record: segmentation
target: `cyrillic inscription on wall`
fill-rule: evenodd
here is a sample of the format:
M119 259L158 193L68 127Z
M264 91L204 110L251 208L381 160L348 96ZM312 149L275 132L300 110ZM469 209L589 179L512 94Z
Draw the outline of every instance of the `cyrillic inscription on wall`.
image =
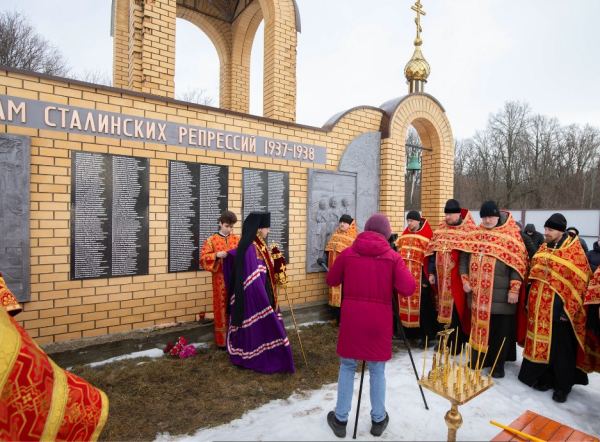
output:
M228 206L228 167L216 165L174 161L169 161L169 235L168 272L181 272L202 270L199 261L200 249L207 238L219 230L218 220L222 211L227 210Z
M129 157L87 152L72 151L71 234L71 279L101 278L148 274L149 260L149 158Z
M270 246L273 242L279 244L279 248L288 263L290 262L289 249L289 172L272 171L243 168L242 183L243 190L242 197L242 212L244 220L252 211L263 212L271 212L271 221L270 232L267 239Z
M30 138L26 136L0 134L0 272L3 276L8 288L20 302L30 301Z
M246 155L313 164L327 164L327 153L325 147L266 137L259 135L241 133L173 122L104 111L10 96L0 96L0 124L85 135L98 136L151 143L184 147L220 152Z

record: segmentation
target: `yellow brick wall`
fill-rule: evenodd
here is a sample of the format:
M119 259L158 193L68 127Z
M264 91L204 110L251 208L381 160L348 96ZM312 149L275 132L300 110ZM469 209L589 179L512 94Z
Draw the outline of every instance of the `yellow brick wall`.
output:
M191 161L229 166L229 208L239 215L241 211L242 168L249 167L290 172L290 264L288 269L291 282L288 292L295 304L328 299L323 273L306 274L305 252L307 185L307 168L313 164L190 148L18 127L0 124L0 131L31 136L31 302L24 304L24 312L16 317L39 343L81 338L124 331L167 323L193 320L196 313L212 311L211 276L206 272L167 273L168 217L168 160ZM150 159L150 224L149 275L70 281L70 237L71 156L74 150L143 157ZM327 164L315 167L336 171L343 148L358 134L379 130L383 112L375 109L359 109L349 112L329 131L280 122L276 123L248 115L228 114L224 111L182 105L151 97L134 96L126 91L108 90L12 72L0 71L0 94L175 122L322 146L327 148ZM399 180L393 193L403 194L403 181ZM240 234L241 224L235 230ZM397 213L388 208L390 214Z

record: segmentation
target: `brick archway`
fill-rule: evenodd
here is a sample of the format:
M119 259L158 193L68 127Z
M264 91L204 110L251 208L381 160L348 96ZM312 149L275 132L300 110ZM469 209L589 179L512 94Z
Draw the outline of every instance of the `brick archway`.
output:
M250 69L251 51L258 27L263 20L264 14L259 3L253 2L234 23L233 30L233 40L231 56L231 62L232 80L228 90L231 105L230 109L245 113L249 113L250 89Z
M240 14L229 21L224 21L187 7L176 0L116 0L113 21L114 50L113 81L116 87L173 98L174 94L175 54L175 18L179 17L195 24L211 39L218 53L220 61L220 107L245 113L249 112L249 92L250 54L257 29L264 18L265 26L263 116L283 121L296 122L296 80L297 12L294 0L256 0L248 5Z
M430 147L431 151L423 150L422 155L422 213L435 227L441 220L445 201L453 196L454 165L454 147L451 127L444 109L434 97L424 93L415 93L387 103L383 106L388 116L382 129L385 137L382 141L382 157L381 180L382 186L381 209L396 225L392 227L398 231L403 226L404 210L405 142L407 132L410 125L416 128L424 147Z
M231 67L232 37L231 26L219 20L186 8L177 7L177 17L185 20L197 26L212 42L218 54L220 66L220 78L219 107L232 110L236 110L231 105Z

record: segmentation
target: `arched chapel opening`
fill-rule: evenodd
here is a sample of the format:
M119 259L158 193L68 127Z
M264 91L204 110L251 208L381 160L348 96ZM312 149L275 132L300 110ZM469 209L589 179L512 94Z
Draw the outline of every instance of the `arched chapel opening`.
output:
M219 107L243 113L249 113L250 93L250 65L252 45L259 25L264 22L263 116L283 121L294 122L296 117L296 56L297 34L300 30L300 18L295 0L114 0L113 34L114 40L113 83L115 87L172 98L175 93L175 41L176 17L186 20L197 26L209 37L218 53L220 66Z

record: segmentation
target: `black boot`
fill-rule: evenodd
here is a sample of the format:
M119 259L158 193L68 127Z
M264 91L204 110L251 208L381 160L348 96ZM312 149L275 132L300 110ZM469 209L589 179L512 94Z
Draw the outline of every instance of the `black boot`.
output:
M557 402L562 403L566 402L568 394L569 393L566 394L559 390L554 390L554 392L552 398L553 400Z
M389 416L386 411L386 413L385 418L380 422L376 422L372 421L372 426L370 432L372 435L377 437L381 436L384 431L386 428L389 422Z
M550 390L552 387L552 385L550 384L541 383L537 381L531 386L535 389L535 390L543 392Z
M336 436L340 438L345 438L346 434L346 428L347 422L342 422L337 419L334 411L330 411L327 416L327 421L330 427L333 431Z
M495 368L492 374L492 377L495 378L503 378L505 377L505 373L504 366L499 366Z

